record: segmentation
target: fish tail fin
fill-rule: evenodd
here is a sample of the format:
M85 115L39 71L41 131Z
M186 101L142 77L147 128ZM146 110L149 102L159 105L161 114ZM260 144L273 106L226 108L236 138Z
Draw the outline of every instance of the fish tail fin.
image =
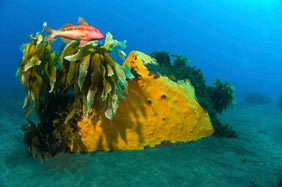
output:
M47 39L46 37L44 41L46 41L50 40L56 36L56 30L53 29L47 26L47 25L46 21L43 26L45 31L49 33L49 35L47 37Z

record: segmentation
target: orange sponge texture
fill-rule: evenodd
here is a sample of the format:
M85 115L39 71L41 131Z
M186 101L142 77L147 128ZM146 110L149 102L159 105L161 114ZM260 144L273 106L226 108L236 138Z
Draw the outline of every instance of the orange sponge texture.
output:
M88 152L102 150L106 151L113 150L133 150L142 149L146 146L152 147L164 141L169 141L174 143L179 142L184 142L195 141L201 138L209 136L215 131L212 126L208 115L197 102L194 89L188 80L175 82L164 76L157 76L149 72L145 65L151 63L157 63L151 58L142 52L132 51L128 56L125 62L130 68L139 74L136 78L128 81L128 94L122 93L128 98L124 99L120 98L119 107L112 121L109 120L102 115L102 118L96 122L88 118L85 123L83 120L78 122L78 133L80 138L68 144L72 152Z

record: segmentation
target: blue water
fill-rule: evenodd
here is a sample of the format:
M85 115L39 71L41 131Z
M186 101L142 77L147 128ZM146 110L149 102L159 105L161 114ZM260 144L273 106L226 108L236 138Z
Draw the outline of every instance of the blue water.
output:
M9 94L5 90L14 88L19 90L19 93L24 92L15 76L15 72L20 61L22 53L18 48L22 43L27 42L27 35L41 31L43 22L47 20L48 26L57 29L67 23L77 24L78 16L82 17L90 24L98 28L104 33L111 32L117 40L127 40L128 47L124 50L127 54L134 49L148 54L156 50L162 50L186 56L191 56L192 60L191 64L196 66L202 70L208 83L217 78L228 81L236 86L236 96L241 97L253 92L258 92L266 95L275 100L282 94L282 73L282 2L278 0L182 0L164 0L160 1L146 0L91 0L87 1L63 0L50 1L36 0L0 0L0 15L1 19L0 30L0 56L1 60L0 77L0 85L3 90L1 100L8 102ZM18 132L14 135L20 140L22 135L19 129L21 124L12 128ZM171 182L157 183L151 183L155 186L174 185L172 177ZM148 155L139 157L138 154L144 154L139 152L127 157L130 161L135 155L139 160L143 157L149 159ZM24 98L21 94L17 99L18 103L12 106L21 107ZM25 163L24 150L22 146L16 154L23 154L20 161ZM39 166L41 170L46 169L46 173L51 174L54 168L50 169ZM38 167L32 160L27 163L32 165L31 170ZM110 157L110 161L114 162L113 157L116 153L112 153L104 158ZM147 176L149 180L143 186L150 186L151 176ZM17 183L0 182L0 184L10 184L17 187ZM105 173L103 180L107 180L107 185L112 178L107 178ZM106 163L104 167L110 170L111 163ZM168 174L164 174L159 179L166 180ZM11 115L16 113L16 109L6 114ZM184 183L188 186L196 186L198 184ZM112 184L127 185L116 181ZM103 159L104 155L100 154L97 159ZM2 111L7 111L2 104ZM32 181L31 185L40 184ZM57 174L58 181L62 175ZM210 186L202 183L199 186ZM21 120L23 115L17 114ZM187 164L193 164L193 162L183 162ZM101 160L98 165L104 165ZM126 174L122 180L127 180ZM17 163L17 170L21 163ZM197 178L195 172L192 177ZM120 154L127 155L126 151ZM182 174L179 180L184 179ZM118 159L123 160L119 154ZM26 162L23 168L27 168ZM68 159L75 159L74 156ZM92 159L91 163L96 164ZM22 142L16 145L20 146ZM186 154L188 159L190 155ZM127 184L136 184L132 182ZM251 186L249 182L247 186Z
M76 23L79 16L83 17L91 24L95 26L105 33L110 31L119 40L127 39L128 43L127 52L137 50L149 53L155 50L163 50L192 57L192 64L202 69L207 80L210 81L218 77L224 80L228 80L233 83L244 93L248 91L258 91L277 98L281 91L281 76L282 66L280 65L282 41L282 29L281 0L239 0L235 1L213 0L172 1L165 0L161 2L147 0L133 1L108 1L96 0L84 2L71 0L67 1L60 0L56 1L10 1L0 1L1 9L0 13L2 20L0 28L1 36L1 47L0 56L5 68L1 68L1 83L11 82L15 85L14 73L21 56L19 49L20 44L26 41L26 36L41 30L43 22L47 21L48 25L54 28L58 28L66 23Z

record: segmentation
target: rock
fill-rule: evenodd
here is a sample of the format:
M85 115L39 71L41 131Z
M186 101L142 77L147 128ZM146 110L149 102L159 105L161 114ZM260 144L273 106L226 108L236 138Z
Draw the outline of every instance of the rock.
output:
M262 94L258 93L254 93L252 94L251 94L245 97L244 101L247 103L251 104L255 104L264 105L271 103L273 101L270 98Z
M277 103L277 107L282 109L282 97L281 95L278 99Z
M102 150L106 151L113 150L132 150L143 149L146 147L153 147L165 141L173 143L180 142L186 142L195 141L201 138L209 136L215 131L212 126L208 115L201 106L197 103L194 89L188 80L175 82L167 77L152 75L144 65L148 63L157 63L148 56L143 53L136 51L132 51L124 63L128 64L130 68L133 72L136 78L128 81L128 94L124 93L122 94L128 98L124 99L120 98L119 107L112 121L108 120L104 115L96 123L88 118L84 124L83 120L78 122L78 131L80 138L69 145L71 152L88 152Z

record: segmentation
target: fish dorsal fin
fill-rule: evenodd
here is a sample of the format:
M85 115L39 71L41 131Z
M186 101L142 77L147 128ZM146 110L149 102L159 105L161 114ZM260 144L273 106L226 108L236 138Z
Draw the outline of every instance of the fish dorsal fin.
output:
M62 30L68 27L73 26L73 24L69 23L66 24L59 28L59 30Z
M88 23L81 17L79 17L78 22L80 24L87 24L88 26Z

